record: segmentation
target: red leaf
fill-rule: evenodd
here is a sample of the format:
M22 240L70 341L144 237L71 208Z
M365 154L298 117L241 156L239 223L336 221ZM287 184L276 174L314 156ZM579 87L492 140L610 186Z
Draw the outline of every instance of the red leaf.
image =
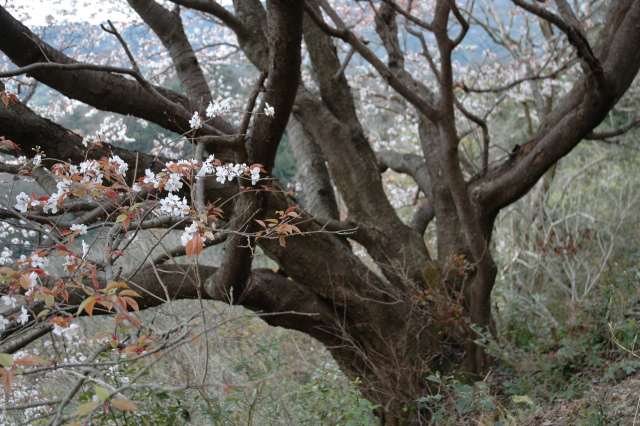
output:
M189 258L193 255L197 256L202 252L204 244L203 239L199 236L197 235L189 241L186 246L186 253Z
M12 371L8 370L4 370L2 374L1 380L7 396L11 393L11 385L12 387L14 373Z
M139 312L139 308L137 302L133 299L130 297L125 297L127 296L123 297L122 298L137 312Z

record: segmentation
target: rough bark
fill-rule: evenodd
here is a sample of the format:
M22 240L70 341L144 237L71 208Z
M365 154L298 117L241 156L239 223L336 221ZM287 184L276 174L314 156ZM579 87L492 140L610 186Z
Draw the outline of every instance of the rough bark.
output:
M133 9L141 16L146 23L160 39L171 57L183 89L188 95L194 109L200 111L202 116L207 106L212 99L211 94L204 75L192 47L185 34L178 6L172 12L166 9L154 0L127 0Z

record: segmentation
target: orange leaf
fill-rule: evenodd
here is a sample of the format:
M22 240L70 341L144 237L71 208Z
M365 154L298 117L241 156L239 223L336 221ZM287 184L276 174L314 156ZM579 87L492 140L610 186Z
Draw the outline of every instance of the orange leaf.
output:
M186 246L186 251L187 255L189 258L193 255L197 256L202 252L203 248L203 239L199 236L197 235L189 241Z
M126 314L120 312L115 315L115 323L116 325L120 323L122 321L127 319L127 318Z
M139 308L137 302L133 299L129 297L122 297L129 305L130 306L137 312L139 312Z
M9 370L4 370L2 374L1 380L7 396L11 393L11 388L13 381L14 374L13 371Z
M117 288L127 288L127 284L124 282L110 282L104 290L106 292L107 292L112 289Z
M46 362L42 357L33 355L28 355L14 361L15 364L20 365L30 365L45 364Z
M26 290L27 290L31 287L31 283L32 283L29 275L27 274L23 274L20 278L20 285Z
M120 399L115 399L111 401L112 406L121 410L132 411L137 411L138 409L136 405L130 400L122 398L118 398Z
M121 297L117 297L117 302L126 312L127 308L126 301L122 298Z
M199 337L196 336L194 332L190 332L189 335L189 336L194 344L194 345L198 346L199 342Z

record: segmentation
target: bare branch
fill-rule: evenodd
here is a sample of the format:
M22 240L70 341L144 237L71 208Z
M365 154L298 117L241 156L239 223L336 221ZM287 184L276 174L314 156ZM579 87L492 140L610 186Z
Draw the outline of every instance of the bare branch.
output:
M601 140L621 135L627 132L633 128L640 124L640 116L637 116L621 126L616 128L605 130L598 132L591 132L586 135L584 139L595 140Z
M307 0L305 3L305 12L310 16L314 23L326 33L330 35L341 39L353 46L358 53L373 66L388 83L399 93L418 109L423 114L433 120L437 120L439 116L439 112L417 93L415 89L405 84L389 70L371 50L357 37L345 27L344 23L326 1L322 0L318 1L325 11L334 21L338 27L337 29L326 24L323 19L309 4Z
M566 34L571 44L576 47L579 56L585 60L594 76L596 77L596 81L601 82L603 75L603 71L602 66L594 54L587 40L584 35L584 31L575 17L572 13L568 17L573 16L575 22L567 22L558 16L537 5L529 3L525 0L511 0L514 4L550 22L556 26ZM558 8L562 9L561 4ZM579 24L576 27L575 23Z
M379 169L381 173L390 168L399 173L404 173L409 175L414 178L420 189L428 198L433 199L433 192L427 166L423 158L419 155L407 153L403 154L390 150L385 150L377 153L376 156L378 161Z
M390 6L398 13L405 17L406 19L424 29L429 31L433 31L433 27L431 23L428 23L418 18L410 13L410 11L402 9L395 1L391 0L381 0Z

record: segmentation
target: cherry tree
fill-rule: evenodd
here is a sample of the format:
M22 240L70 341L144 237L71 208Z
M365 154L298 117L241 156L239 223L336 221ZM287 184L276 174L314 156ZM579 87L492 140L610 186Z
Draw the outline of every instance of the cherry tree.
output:
M361 379L363 395L380 406L378 413L384 424L410 424L428 417L428 409L415 408L417 399L429 393L426 377L438 371L462 371L480 375L492 362L475 340L492 331L491 295L498 270L490 249L494 222L500 211L525 195L585 138L602 139L619 135L638 123L634 118L620 128L594 131L632 85L640 64L640 0L532 3L519 0L498 7L485 2L274 0L234 0L232 9L210 0L127 0L129 21L55 31L53 36L21 24L21 10L0 7L0 49L9 60L0 74L5 79L0 110L1 147L18 160L3 165L3 171L35 179L47 196L12 191L1 212L7 226L44 236L21 259L3 260L4 296L12 306L4 326L2 353L12 354L49 331L71 337L76 332L70 314L116 314L117 321L145 328L131 313L177 299L213 299L263 312L267 323L305 332L324 343L347 376ZM179 137L157 136L149 153L127 149L122 120L105 119L101 134L82 136L55 123L68 109L84 106L154 124ZM138 232L151 229L182 230L181 247L156 259L149 253L131 270L119 268ZM286 130L297 167L304 204L272 177L276 152ZM47 113L27 105L40 82L55 90L62 109ZM246 69L237 83L245 92L237 93L214 73L219 65ZM196 262L201 251L216 244L225 245L219 268ZM277 263L278 271L251 268L256 246ZM53 256L66 257L64 276L49 276L45 264ZM93 229L101 231L92 248L81 236ZM521 116L512 127L500 115L506 110ZM144 341L127 350L140 354L155 345ZM187 269L172 259L184 254L192 261ZM19 358L23 364L47 363L45 359ZM178 91L167 88L174 76L181 83ZM389 178L388 169L407 176L404 180ZM101 43L109 46L107 56L92 47ZM52 421L64 419L62 407ZM12 87L25 87L24 95Z

